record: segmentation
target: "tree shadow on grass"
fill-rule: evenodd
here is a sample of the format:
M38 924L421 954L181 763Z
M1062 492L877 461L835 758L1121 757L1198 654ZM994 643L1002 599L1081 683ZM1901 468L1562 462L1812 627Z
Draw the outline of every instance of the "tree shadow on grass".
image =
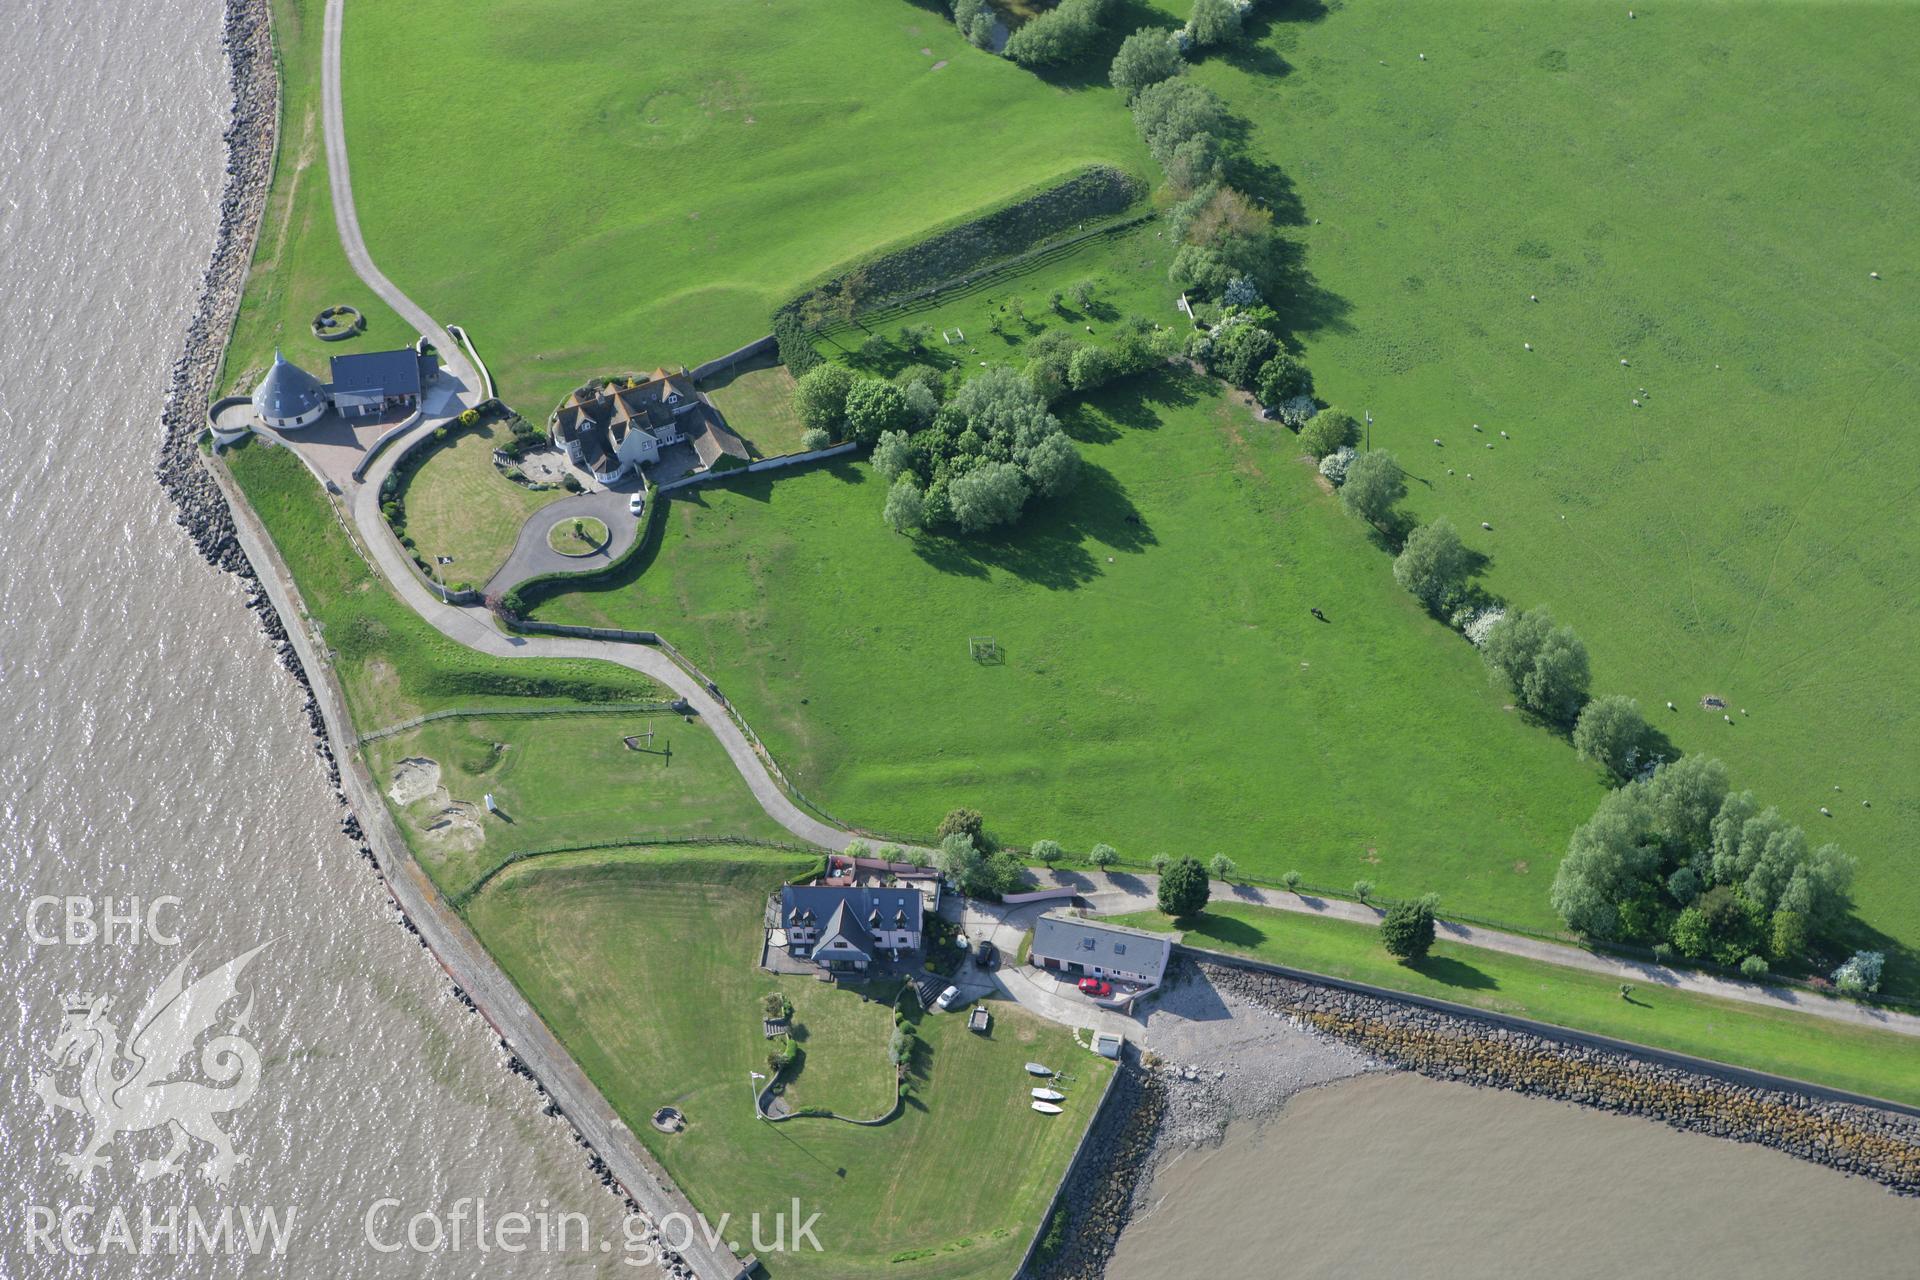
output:
M1088 462L1074 491L1052 506L1041 500L1013 525L972 535L924 535L914 540L914 552L934 569L961 576L984 578L995 568L1052 590L1074 590L1098 577L1102 569L1088 542L1127 552L1139 552L1158 541L1116 478L1105 468Z
M1201 936L1228 947L1255 950L1268 939L1267 933L1256 925L1236 917L1202 913L1195 927Z
M1498 987L1496 980L1481 970L1454 958L1429 955L1406 966L1415 972L1451 987L1472 990L1492 990Z

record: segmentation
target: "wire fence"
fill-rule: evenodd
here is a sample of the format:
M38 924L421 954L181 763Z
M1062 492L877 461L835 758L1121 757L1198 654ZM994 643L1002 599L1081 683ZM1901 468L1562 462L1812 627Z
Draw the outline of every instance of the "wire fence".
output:
M357 741L362 745L399 734L439 720L497 717L538 717L642 713L647 714L667 714L675 711L675 704L664 700L626 703L584 704L578 706L558 707L452 708L428 713L362 734Z
M463 907L496 878L511 867L532 859L561 854L627 848L662 848L696 846L745 846L822 857L822 851L814 847L745 836L708 836L680 837L635 835L589 842L557 843L513 852L489 868L467 886L449 895L449 901L457 908Z

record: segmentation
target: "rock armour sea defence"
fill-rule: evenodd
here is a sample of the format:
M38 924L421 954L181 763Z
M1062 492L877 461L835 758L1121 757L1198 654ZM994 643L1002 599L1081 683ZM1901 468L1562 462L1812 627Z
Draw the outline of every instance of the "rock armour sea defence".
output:
M1236 967L1203 963L1199 967L1213 985L1305 1023L1390 1065L1435 1078L1511 1090L1665 1122L1672 1128L1765 1145L1819 1164L1871 1178L1902 1194L1920 1195L1920 1122L1873 1108L1749 1086L1603 1049L1567 1043L1470 1019Z

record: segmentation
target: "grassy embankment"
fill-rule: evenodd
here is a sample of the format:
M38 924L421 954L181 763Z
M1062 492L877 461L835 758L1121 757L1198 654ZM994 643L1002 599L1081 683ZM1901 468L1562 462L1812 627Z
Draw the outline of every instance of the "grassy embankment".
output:
M434 315L472 326L508 402L545 409L585 377L613 368L703 361L768 332L770 312L812 278L843 262L1094 162L1145 172L1146 157L1110 88L1055 85L968 45L943 14L899 0L852 0L772 6L733 0L657 0L640 26L620 0L494 7L482 23L456 0L356 10L344 27L345 109L361 221L375 259ZM420 136L424 121L460 122L433 132L433 170L445 180L422 182Z
M501 659L481 655L440 634L399 600L359 554L326 496L300 461L284 448L270 448L251 440L225 453L226 461L289 567L340 677L355 724L364 731L448 707L499 706L521 701L550 707L558 702L644 701L662 696L653 682L621 666L589 660Z
M1385 570L1383 559L1297 460L1291 435L1222 400L1211 382L1168 373L1064 411L1089 466L1077 492L1008 531L971 539L896 537L879 520L880 488L864 464L845 463L772 479L753 477L670 500L662 549L642 574L542 605L543 618L608 625L659 624L730 693L801 788L841 816L887 829L928 832L954 803L976 804L1007 840L1056 837L1080 852L1105 839L1139 862L1158 851L1231 854L1244 869L1341 886L1364 876L1395 897L1438 889L1461 908L1551 928L1544 890L1567 833L1602 794L1600 780L1560 741L1505 711L1471 647L1425 617ZM995 635L1007 660L985 667L969 659L969 636Z
M249 393L270 365L276 347L297 364L325 380L330 356L399 347L419 336L356 277L347 261L336 234L320 115L320 54L324 0L272 0L272 17L280 70L282 104L276 170L254 258L226 357L221 386L226 392ZM312 335L311 320L323 307L348 302L362 312L367 326L358 336L326 343Z
M613 713L572 716L496 716L440 720L366 745L368 764L383 790L391 789L402 761L426 759L439 765L442 792L393 806L398 823L423 865L448 894L458 897L515 853L557 846L667 839L740 837L789 843L798 839L765 815L710 729L669 713ZM623 740L630 735L644 737L651 728L654 736L644 750L630 749ZM501 816L482 817L483 796L493 794Z
M1920 1038L1833 1022L1808 1015L1738 1004L1645 983L1633 983L1629 999L1622 999L1619 980L1439 940L1426 960L1412 965L1397 962L1381 948L1377 931L1367 926L1234 903L1214 903L1202 916L1179 924L1189 945L1236 953L1295 968L1527 1018L1920 1106ZM1159 912L1144 912L1115 918L1122 923L1155 930L1173 927Z
M1296 218L1307 266L1342 320L1300 330L1322 396L1376 416L1372 437L1413 471L1409 506L1422 520L1444 513L1491 562L1487 586L1523 605L1547 604L1591 646L1596 691L1632 694L1680 748L1726 759L1738 784L1858 858L1856 944L1889 952L1889 986L1920 995L1920 527L1910 518L1920 439L1905 421L1920 392L1920 259L1887 211L1920 206L1920 134L1911 128L1910 51L1920 40L1920 7L1722 2L1672 6L1629 21L1621 5L1406 2L1349 2L1313 22L1261 19L1253 47L1194 68L1249 125L1246 148L1272 168L1238 179ZM1700 703L1706 694L1727 699L1735 724ZM1186 16L1185 0L1154 0L1170 21Z
M777 982L794 1002L806 1057L793 1101L855 1112L871 1103L869 1065L885 1080L890 1011L809 979L774 979L756 970L764 896L803 868L801 859L727 848L701 857L679 851L557 856L516 866L495 879L466 909L477 932L597 1085L704 1214L771 1215L799 1197L805 1213L819 1211L822 1252L762 1257L774 1276L921 1280L1010 1274L1062 1173L1110 1065L1074 1045L1067 1031L1000 1008L990 1037L973 1035L958 1016L915 1013L921 1045L910 1065L911 1093L900 1115L878 1128L805 1117L772 1126L753 1117L749 1071L766 1069L758 1001ZM1029 1111L1024 1062L1037 1058L1067 1073L1068 1114L1046 1118ZM647 1121L656 1108L670 1103L686 1113L689 1128L679 1135L660 1135Z

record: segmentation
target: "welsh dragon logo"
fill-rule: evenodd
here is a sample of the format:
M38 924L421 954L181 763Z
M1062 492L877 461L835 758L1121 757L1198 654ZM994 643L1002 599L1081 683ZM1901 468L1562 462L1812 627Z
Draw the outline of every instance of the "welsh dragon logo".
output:
M108 1018L111 998L78 994L65 997L62 1030L49 1052L57 1073L79 1067L76 1095L62 1095L52 1074L35 1074L32 1088L48 1106L84 1116L94 1128L82 1150L58 1158L76 1181L85 1183L111 1160L103 1153L122 1134L165 1128L171 1132L171 1147L161 1158L138 1161L138 1180L145 1182L175 1173L194 1140L213 1149L198 1169L212 1184L225 1185L235 1167L246 1161L214 1118L242 1107L253 1097L261 1074L261 1059L254 1045L241 1036L253 1009L251 997L225 1030L199 1046L201 1038L217 1027L222 1009L238 997L238 979L264 945L243 954L187 985L185 976L188 960L175 967L146 1001L124 1045L117 1024ZM178 1078L198 1045L200 1070L220 1087Z

